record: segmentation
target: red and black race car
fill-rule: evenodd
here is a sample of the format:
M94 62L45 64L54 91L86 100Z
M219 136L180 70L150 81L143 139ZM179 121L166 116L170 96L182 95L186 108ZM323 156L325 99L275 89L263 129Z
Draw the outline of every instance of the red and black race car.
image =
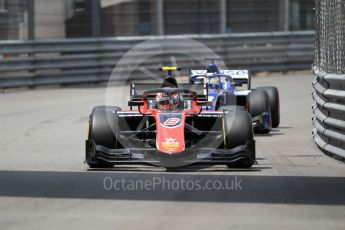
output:
M131 84L131 100L127 103L131 109L126 111L114 106L96 106L90 115L88 139L86 143L86 163L91 167L106 168L121 164L146 164L162 166L167 168L176 167L192 164L224 164L230 167L251 167L255 161L255 143L253 136L252 118L248 112L234 107L222 107L217 111L203 111L203 107L208 106L209 102L203 88L193 85L178 85L175 78L169 76L164 79L163 84ZM172 70L175 68L165 68L165 70Z

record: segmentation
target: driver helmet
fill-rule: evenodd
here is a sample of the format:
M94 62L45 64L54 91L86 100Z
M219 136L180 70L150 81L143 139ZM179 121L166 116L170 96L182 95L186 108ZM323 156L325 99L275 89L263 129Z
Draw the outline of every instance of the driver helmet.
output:
M156 101L157 107L159 110L173 110L177 108L180 102L180 98L178 93L174 93L171 95L170 96L164 93L157 93L156 97Z
M207 73L220 73L220 71L217 65L215 64L210 64L207 68Z
M209 81L209 88L212 89L216 90L221 88L221 83L219 78L217 77L212 77L214 78L210 78Z

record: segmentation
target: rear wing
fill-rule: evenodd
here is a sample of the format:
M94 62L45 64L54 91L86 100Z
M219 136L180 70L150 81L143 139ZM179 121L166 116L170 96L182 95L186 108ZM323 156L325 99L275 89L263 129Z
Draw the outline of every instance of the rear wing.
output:
M251 88L251 78L250 74L248 70L220 70L221 74L229 76L234 80L236 85L242 86L243 84L247 84L249 91Z
M162 87L162 83L131 83L130 86L130 92L131 100L137 100L142 97L143 93L146 91L151 90L158 89ZM179 84L179 88L184 89L195 91L197 94L197 100L200 101L208 101L208 87L203 85L180 84Z
M247 87L249 91L251 88L251 78L250 74L248 70L220 70L220 75L230 76L234 81L236 85L237 86L241 86L245 84L247 84ZM191 78L201 77L207 75L207 70L192 70L190 71L191 75Z
M207 74L207 70L192 70L190 71L191 77L194 77L203 76Z

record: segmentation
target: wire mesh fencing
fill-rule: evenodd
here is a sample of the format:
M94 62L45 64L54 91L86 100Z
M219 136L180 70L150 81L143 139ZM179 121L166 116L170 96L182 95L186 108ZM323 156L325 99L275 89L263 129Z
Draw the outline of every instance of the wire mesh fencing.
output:
M0 40L63 38L77 38L100 37L156 35L204 34L260 32L313 30L314 22L314 0L190 0L80 0L0 0Z
M21 0L12 0L10 1L0 0L0 40L7 39L16 39L21 36L20 35L21 28L20 28L24 20L25 15L26 3L25 1Z
M315 65L320 69L328 73L345 74L345 0L315 0L316 9L316 35L315 44L316 48L315 57Z

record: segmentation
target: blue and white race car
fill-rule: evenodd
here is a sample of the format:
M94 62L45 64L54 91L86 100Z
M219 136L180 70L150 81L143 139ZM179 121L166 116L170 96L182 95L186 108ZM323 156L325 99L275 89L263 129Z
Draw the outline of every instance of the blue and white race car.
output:
M204 108L210 110L218 110L226 108L230 110L241 108L248 111L252 116L254 131L257 133L262 133L266 134L270 132L272 128L278 127L280 122L280 112L279 93L277 88L272 86L264 87L260 87L253 89L251 87L251 77L248 70L220 70L218 66L214 63L211 63L206 70L191 70L189 79L191 84L203 84L207 89L208 101L212 102L212 106ZM247 87L243 88L245 84Z

